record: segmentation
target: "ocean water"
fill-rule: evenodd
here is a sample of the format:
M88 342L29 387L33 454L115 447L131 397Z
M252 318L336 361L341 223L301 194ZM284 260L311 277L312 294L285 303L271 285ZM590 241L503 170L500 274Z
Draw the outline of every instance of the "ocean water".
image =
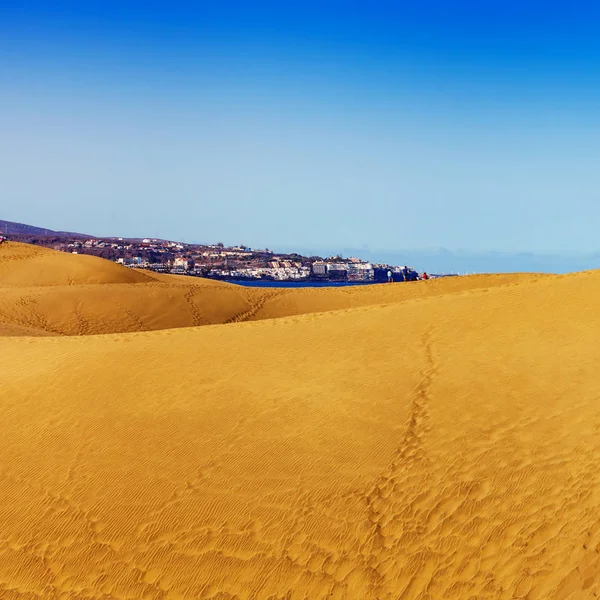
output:
M261 280L248 280L226 279L225 282L248 287L283 288L328 287L343 287L361 285L372 285L376 282L350 281L283 281Z

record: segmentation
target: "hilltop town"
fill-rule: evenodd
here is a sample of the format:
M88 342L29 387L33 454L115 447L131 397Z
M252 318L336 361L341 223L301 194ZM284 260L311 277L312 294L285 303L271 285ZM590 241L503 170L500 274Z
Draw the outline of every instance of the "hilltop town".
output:
M305 281L309 280L366 282L403 281L419 279L419 274L411 267L371 263L355 257L332 256L328 257L314 256L307 257L296 253L278 253L268 249L254 249L242 244L234 246L226 246L222 243L210 244L194 244L150 238L139 239L86 237L78 234L68 234L49 232L48 235L32 234L10 235L10 239L38 245L69 253L95 255L132 268L147 269L159 272L231 280Z

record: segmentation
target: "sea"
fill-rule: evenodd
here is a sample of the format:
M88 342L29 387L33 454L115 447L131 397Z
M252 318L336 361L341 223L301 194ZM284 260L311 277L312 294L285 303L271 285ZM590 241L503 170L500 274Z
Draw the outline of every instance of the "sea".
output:
M265 280L252 280L230 279L224 279L228 283L249 287L274 288L301 288L344 287L362 285L372 285L376 282L352 281L287 281Z

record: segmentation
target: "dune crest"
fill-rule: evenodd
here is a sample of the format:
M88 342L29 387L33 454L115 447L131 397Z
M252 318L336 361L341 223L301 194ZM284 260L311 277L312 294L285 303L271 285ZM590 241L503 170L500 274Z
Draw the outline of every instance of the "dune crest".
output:
M549 277L542 275L488 275L445 279L405 284L378 285L328 289L306 288L302 289L248 288L200 278L160 274L129 269L104 260L82 255L72 255L12 242L0 247L0 335L20 335L23 328L35 329L48 335L84 335L141 331L231 323L402 302L453 293L464 293L470 290L516 284L523 281L534 282Z
M6 242L0 245L0 287L27 287L69 285L99 283L140 283L148 280L144 273L131 270L109 261L92 256L68 254L41 247L14 242Z

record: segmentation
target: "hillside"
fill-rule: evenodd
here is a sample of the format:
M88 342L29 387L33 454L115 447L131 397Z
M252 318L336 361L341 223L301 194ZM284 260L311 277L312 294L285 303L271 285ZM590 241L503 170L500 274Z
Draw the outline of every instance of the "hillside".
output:
M86 234L82 234L70 232L60 232L48 229L10 221L2 220L0 218L0 235L37 235L41 236L52 235L66 235L73 236L88 237Z
M395 286L379 286L382 302L331 312L225 325L89 337L0 338L2 404L0 410L0 589L5 600L44 598L260 599L593 598L600 594L597 460L600 452L599 312L600 274L593 272L467 290L459 288L405 302L387 302Z

